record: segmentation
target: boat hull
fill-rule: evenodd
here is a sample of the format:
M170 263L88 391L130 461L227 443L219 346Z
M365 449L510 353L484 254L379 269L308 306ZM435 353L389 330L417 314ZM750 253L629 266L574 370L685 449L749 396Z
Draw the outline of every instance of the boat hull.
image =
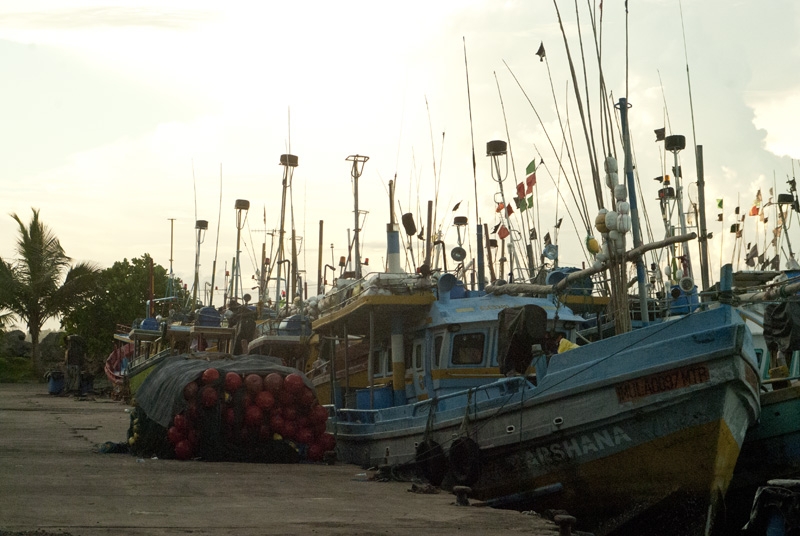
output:
M559 484L560 493L535 499L535 508L562 508L577 516L582 527L601 535L639 519L652 519L660 507L679 497L683 507L679 530L663 534L702 534L708 531L707 519L712 519L719 499L727 491L746 431L759 415L758 386L752 342L745 326L727 311L700 313L682 323L645 329L555 356L548 365L540 361L538 386L522 378L509 378L466 391L407 406L372 411L340 410L330 428L337 433L337 449L346 461L366 465L415 463L436 474L428 461L416 459L419 444L437 443L446 455L456 439L467 438L476 445L478 454L471 459L456 459L463 467L448 467L455 480L449 483L470 485L472 499L498 500ZM446 456L439 456L434 463L447 464ZM685 505L693 504L691 515Z

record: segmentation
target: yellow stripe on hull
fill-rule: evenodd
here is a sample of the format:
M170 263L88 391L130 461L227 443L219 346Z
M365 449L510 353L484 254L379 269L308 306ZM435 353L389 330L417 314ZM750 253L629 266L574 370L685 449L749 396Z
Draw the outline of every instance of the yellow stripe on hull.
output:
M537 509L555 508L566 509L599 535L618 527L628 516L632 517L673 497L680 497L680 504L689 503L697 507L697 525L703 525L710 505L715 513L717 502L728 488L740 449L740 445L723 419L688 428L610 456L583 463L565 463L545 475L508 484L518 489L482 489L476 498L499 496L558 483L563 484L563 492L535 500ZM696 534L695 529L684 534Z

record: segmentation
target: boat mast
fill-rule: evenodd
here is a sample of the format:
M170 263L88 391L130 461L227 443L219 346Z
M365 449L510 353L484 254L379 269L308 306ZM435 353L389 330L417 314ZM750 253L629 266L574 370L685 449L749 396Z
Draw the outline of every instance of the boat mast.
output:
M686 234L686 216L683 207L683 186L682 173L678 161L678 153L685 148L685 137L682 135L672 135L665 138L665 150L669 151L673 153L673 174L675 181L677 207L680 225L681 234ZM682 254L687 270L683 277L693 277L690 253L688 245L684 242L682 245Z
M250 204L248 200L238 199L235 202L236 219L237 235L236 254L233 273L233 284L234 288L233 299L238 299L238 293L241 276L240 261L240 239L241 231L245 223Z
M634 179L628 120L628 104L626 98L620 98L619 103L621 125L623 135L625 179L627 183L633 239L635 248L642 245L642 241L638 211L637 197ZM649 313L646 284L646 274L642 257L637 257L636 264L641 320L642 324L646 326L649 322Z
M276 276L276 296L275 303L277 312L280 308L281 272L282 268L282 264L285 259L285 248L284 244L285 232L285 223L286 205L287 189L290 187L294 169L298 164L298 157L291 154L284 154L280 156L280 165L284 167L282 183L282 196L279 235L279 239L276 265L277 269ZM284 279L287 283L286 287L288 292L289 285L289 281ZM291 297L287 295L287 301ZM292 283L294 283L293 275L292 278ZM289 271L287 271L287 276L289 275Z
M707 291L710 286L708 248L708 239L712 237L707 231L705 204L705 188L703 158L703 149L702 145L695 145L698 193L698 202L700 206L699 213L699 237L701 276L702 289Z
M166 292L166 297L174 296L175 293L174 288L173 256L174 232L174 224L175 218L167 218L170 222L171 229L170 238L170 254L169 263L170 261L168 286Z
M516 250L514 244L516 233L512 225L508 212L507 205L503 189L503 176L500 168L499 157L507 154L507 145L505 141L499 140L487 141L487 155L491 160L491 173L494 180L498 183L500 196L503 207L501 214L501 219L505 219L505 224L510 232L509 241L509 253L511 281L509 282L514 282L514 272L519 271L521 275L519 279L523 281L529 280L524 275L523 267L516 254Z
M354 204L354 269L355 279L361 279L362 275L361 268L361 261L359 245L360 218L358 194L358 178L362 175L365 162L369 160L370 157L356 154L348 156L345 161L352 161L351 176L353 180Z
M199 284L199 276L200 246L203 242L208 225L208 221L204 220L197 220L195 228L196 230L196 252L194 276L192 304L192 309L193 311L197 304L197 296Z

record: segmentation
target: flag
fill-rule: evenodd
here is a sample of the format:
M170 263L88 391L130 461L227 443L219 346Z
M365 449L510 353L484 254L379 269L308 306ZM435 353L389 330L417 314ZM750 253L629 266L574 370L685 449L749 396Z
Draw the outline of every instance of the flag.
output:
M506 206L502 203L498 203L497 207L496 208L496 213L500 213L505 207Z
M498 232L498 236L499 236L501 240L507 238L510 234L508 229L503 225L502 224Z
M549 232L544 236L544 241L545 245L547 245L551 244L551 238Z
M555 229L559 229L563 219L564 218L560 218L555 226Z
M761 190L759 189L755 198L753 206L750 210L749 215L751 216L755 216L759 214L761 204L762 200Z
M718 199L716 200L717 204L717 208L721 210L723 209L723 199Z
M515 197L513 198L518 210L523 211L527 209L527 204L525 198Z
M718 215L718 221L722 222L723 220L723 214L721 213L719 214Z
M523 198L525 197L525 183L521 182L517 184L516 188L516 192L518 197Z
M737 224L732 224L730 228L730 233L736 233L738 232L740 228L740 224L736 223Z
M771 260L770 267L773 270L779 270L780 266L779 261L779 256L777 255Z
M497 232L499 228L502 224L503 223L500 223L496 224L492 231L492 234L498 233Z
M545 57L545 49L543 43L544 42L540 42L540 46L536 53L536 55L540 57L540 62L543 62Z
M457 202L459 203L456 203L452 210L452 211L456 211L459 208L461 201Z
M740 212L740 208L738 205L735 209L735 213L737 216Z
M663 128L655 129L654 131L656 135L656 142L665 140L665 128L661 127Z
M530 240L535 240L537 239L537 235L535 227L532 227L530 231L529 236Z
M526 183L525 195L533 193L533 188L536 184L536 164L535 159L530 162L526 168L526 174L525 185Z
M736 231L736 238L742 238L743 234L743 231L740 229Z
M750 249L745 258L746 264L752 268L755 264L755 259L759 256L758 252L757 245L753 245Z
M533 207L533 196L529 196L527 200L527 208L529 209Z
M509 217L514 213L513 209L511 205L508 205L505 207L506 211L506 216Z

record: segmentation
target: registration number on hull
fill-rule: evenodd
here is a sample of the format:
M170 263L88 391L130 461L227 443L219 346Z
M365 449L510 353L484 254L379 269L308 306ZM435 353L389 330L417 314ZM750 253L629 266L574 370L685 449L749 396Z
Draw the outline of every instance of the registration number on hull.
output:
M708 367L704 365L693 365L643 377L621 383L616 386L616 391L619 403L623 403L682 388L704 383L710 381L710 375Z

